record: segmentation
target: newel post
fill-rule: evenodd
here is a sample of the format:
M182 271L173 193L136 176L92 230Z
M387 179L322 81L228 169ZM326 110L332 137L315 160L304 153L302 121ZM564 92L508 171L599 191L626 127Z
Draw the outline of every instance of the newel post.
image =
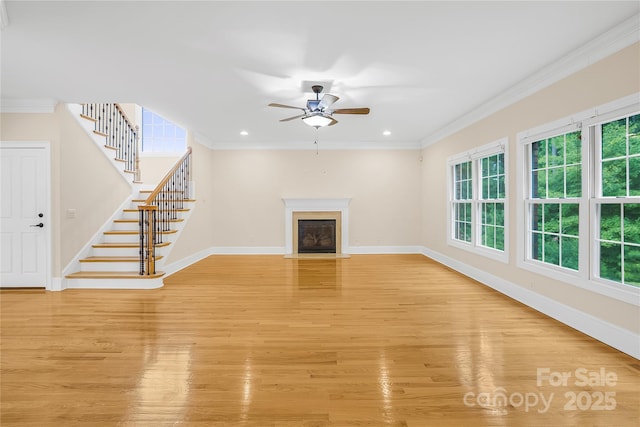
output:
M156 216L157 206L151 205L138 205L139 215L139 236L140 242L139 246L140 264L140 275L153 275L156 273L155 266L155 244Z

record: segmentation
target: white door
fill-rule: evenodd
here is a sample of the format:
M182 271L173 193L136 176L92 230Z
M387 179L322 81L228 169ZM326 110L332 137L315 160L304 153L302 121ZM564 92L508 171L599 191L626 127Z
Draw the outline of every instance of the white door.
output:
M51 223L48 210L49 190L49 147L43 143L12 144L3 142L0 146L0 287L47 287L47 263L50 233L48 228Z

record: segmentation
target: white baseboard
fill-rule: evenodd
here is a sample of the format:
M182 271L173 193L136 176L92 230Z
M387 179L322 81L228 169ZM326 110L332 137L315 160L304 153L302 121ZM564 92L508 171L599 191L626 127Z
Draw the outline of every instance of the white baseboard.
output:
M163 266L162 271L166 273L165 277L169 276L199 261L213 254L210 248L203 250L198 252L173 263Z
M210 248L212 254L221 255L285 255L285 247L274 246L276 247L214 247Z
M349 246L349 254L421 254L423 248L420 246Z
M421 253L425 256L451 268L532 308L571 327L587 335L640 360L640 335L566 305L479 269L439 253L423 247Z

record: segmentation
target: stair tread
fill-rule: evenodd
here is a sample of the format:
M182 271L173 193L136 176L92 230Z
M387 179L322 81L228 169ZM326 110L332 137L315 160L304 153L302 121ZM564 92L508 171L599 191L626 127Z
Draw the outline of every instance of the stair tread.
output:
M82 114L80 114L80 117L84 119L86 119L95 123L95 122L99 121L95 118L93 118L89 116Z
M93 244L92 247L97 248L139 248L139 242L134 243L124 242L119 243L117 242L105 242L101 243ZM157 243L155 247L161 247L168 246L171 242L165 242L161 243Z
M110 231L105 231L104 234L109 235L137 235L139 234L139 230L132 230L134 231L126 230L108 230ZM161 230L160 233L163 234L172 234L177 233L177 230Z
M180 209L175 209L176 212L187 212L191 210L192 209L186 208L182 208ZM122 211L127 212L139 212L139 209L125 209Z
M90 256L79 261L81 262L139 262L140 258L136 256ZM162 256L156 256L156 260L159 260L163 258Z
M113 221L115 222L113 223L134 223L136 224L140 221L137 219L117 219ZM177 218L179 219L170 219L167 221L172 222L182 222L185 220L183 219Z
M196 202L196 200L194 199L177 199L173 200L169 200L172 202L179 202L181 201L187 203L192 202ZM146 202L146 199L133 199L132 202L137 203L142 203Z
M165 275L165 272L159 271L152 275L140 275L138 271L115 272L105 271L94 271L92 272L77 272L66 275L65 277L71 279L79 279L83 278L90 279L122 279L126 278L131 279L149 279L161 277Z

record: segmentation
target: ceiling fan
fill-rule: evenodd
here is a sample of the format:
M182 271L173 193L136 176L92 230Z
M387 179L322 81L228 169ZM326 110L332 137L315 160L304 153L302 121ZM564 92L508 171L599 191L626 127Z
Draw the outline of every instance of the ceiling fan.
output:
M273 107L296 109L303 110L302 114L279 120L282 122L289 121L301 118L304 123L315 128L334 125L339 122L333 117L333 114L360 114L362 115L369 114L370 108L357 108L331 109L331 106L339 99L336 95L326 94L320 100L319 95L323 91L323 86L319 85L315 85L311 87L316 96L315 100L312 99L307 101L306 108L292 106L276 103L271 103L267 105Z

